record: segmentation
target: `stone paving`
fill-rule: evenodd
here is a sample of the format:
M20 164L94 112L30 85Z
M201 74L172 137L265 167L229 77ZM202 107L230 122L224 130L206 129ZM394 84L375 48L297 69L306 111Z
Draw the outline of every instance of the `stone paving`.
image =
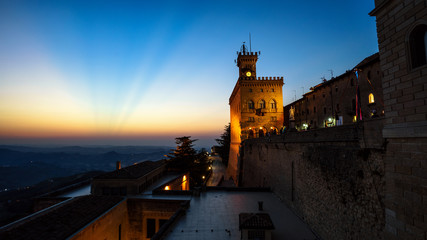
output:
M254 213L261 212L269 214L275 227L272 233L273 239L291 239L289 240L317 239L308 226L280 201L278 197L270 192L250 192L214 190L210 190L201 194L200 197L192 197L189 208L186 213L176 224L166 238L167 239L240 239L239 222L239 213L245 212ZM258 201L263 201L264 210L259 212L258 208Z

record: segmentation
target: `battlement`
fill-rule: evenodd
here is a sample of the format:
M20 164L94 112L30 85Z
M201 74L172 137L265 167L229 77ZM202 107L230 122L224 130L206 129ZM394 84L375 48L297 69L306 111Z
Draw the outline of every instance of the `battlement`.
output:
M248 52L246 51L240 52L238 50L237 55L242 56L257 56L261 53L259 52Z
M259 77L255 80L262 80L260 81L267 80L282 80L283 82L283 77Z
M240 77L241 80L248 80L265 81L283 81L283 77Z

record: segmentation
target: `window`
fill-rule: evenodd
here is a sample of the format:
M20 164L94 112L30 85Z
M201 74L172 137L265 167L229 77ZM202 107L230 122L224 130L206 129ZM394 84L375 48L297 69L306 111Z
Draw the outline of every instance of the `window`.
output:
M427 62L427 25L422 24L414 28L414 30L410 33L409 38L409 45L411 60L411 64L412 68L414 68L422 66L426 64Z
M264 109L265 107L265 101L264 100L260 100L258 106L258 108Z
M316 107L314 107L313 110L314 113L316 113Z
M254 117L248 117L248 121L250 122L254 122L254 120L255 122Z
M371 78L371 73L372 72L368 71L367 76L368 80L372 79Z
M260 92L263 92L263 89L261 87Z
M336 110L339 111L340 110L339 105L338 103L336 106Z
M277 121L277 117L271 117L271 121Z
M306 109L307 115L310 114L309 109Z
M324 109L324 114L326 114L326 107L324 107L324 108L323 111Z
M315 100L315 95L313 93L313 100Z
M352 110L355 111L356 111L356 103L355 99L352 99Z
M354 79L352 77L350 81L351 86L354 86Z
M270 90L272 91L270 92L274 92L274 88Z
M276 101L272 99L270 102L270 108L272 109L276 109Z
M370 104L375 102L374 97L374 96L371 92L369 95L369 102Z
M249 100L248 104L248 108L250 109L254 109L254 102L250 100Z
M249 92L252 92L252 89L250 87Z
M336 85L335 91L338 92L338 87Z
M151 219L149 217L146 221L147 228L146 237L149 238L151 238L155 233L155 219Z
M323 98L325 98L325 93L322 94Z

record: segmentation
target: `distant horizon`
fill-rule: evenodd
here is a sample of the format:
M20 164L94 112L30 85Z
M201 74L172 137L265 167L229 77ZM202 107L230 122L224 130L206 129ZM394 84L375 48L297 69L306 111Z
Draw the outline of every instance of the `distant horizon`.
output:
M145 146L150 147L169 147L173 148L176 147L175 140L176 137L170 138L162 137L154 140L152 139L112 139L98 139L90 138L82 139L58 138L54 139L50 138L36 138L14 139L0 139L0 146L13 146L36 147L44 147L48 148L59 147L74 147L72 146L81 147L123 147L130 146L141 147ZM210 138L205 136L199 138L191 136L191 139L198 139L194 144L195 148L204 148L209 149L213 146L218 145L215 140L219 135L214 138ZM187 135L181 135L184 136L189 136Z

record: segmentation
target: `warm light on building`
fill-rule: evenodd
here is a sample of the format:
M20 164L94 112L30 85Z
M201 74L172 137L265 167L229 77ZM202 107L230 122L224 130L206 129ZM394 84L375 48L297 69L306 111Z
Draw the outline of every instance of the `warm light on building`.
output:
M165 186L164 190L170 190L170 186Z
M188 183L187 178L185 174L182 178L181 189L182 190L189 190L189 181Z
M205 176L202 176L202 179L205 179Z

